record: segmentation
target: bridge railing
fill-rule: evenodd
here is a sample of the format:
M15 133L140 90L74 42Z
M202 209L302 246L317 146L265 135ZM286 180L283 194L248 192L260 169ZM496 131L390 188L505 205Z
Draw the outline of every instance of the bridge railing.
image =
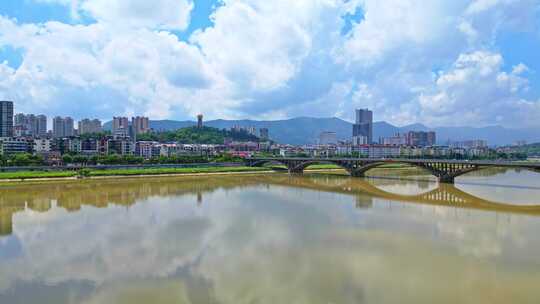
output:
M372 163L376 162L399 163L431 163L454 164L488 166L517 167L521 167L540 168L540 162L516 161L486 160L459 160L437 159L419 159L397 158L327 158L305 157L253 157L245 159L248 161L265 161L263 160L272 161L322 161L326 162L339 161L351 161Z

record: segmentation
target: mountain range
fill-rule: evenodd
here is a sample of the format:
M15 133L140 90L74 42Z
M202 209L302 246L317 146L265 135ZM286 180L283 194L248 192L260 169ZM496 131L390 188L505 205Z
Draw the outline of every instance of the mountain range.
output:
M279 143L296 145L316 143L320 133L324 131L335 131L339 140L350 140L352 133L352 123L338 118L323 118L299 117L290 119L269 121L247 120L216 120L206 121L204 125L221 129L227 129L236 126L262 128L268 128L271 139ZM540 142L540 129L513 129L500 126L478 127L442 127L430 128L422 124L414 124L401 127L395 126L383 121L373 123L373 137L376 142L381 137L389 137L399 133L411 131L436 131L438 144L446 144L449 140L458 141L478 139L487 140L489 145L507 145L523 139L528 142ZM170 131L196 125L196 121L154 120L150 120L150 128L159 131ZM104 130L110 130L112 124L110 121L104 124Z

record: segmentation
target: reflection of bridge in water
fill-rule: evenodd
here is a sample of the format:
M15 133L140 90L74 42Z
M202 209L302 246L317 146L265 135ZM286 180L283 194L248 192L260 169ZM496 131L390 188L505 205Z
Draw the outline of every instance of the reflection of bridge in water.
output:
M507 203L496 202L480 198L465 192L450 184L439 183L437 188L420 194L409 195L392 193L381 189L371 183L367 179L347 178L344 177L340 178L343 182L334 184L321 182L317 182L318 177L298 177L292 176L273 183L292 186L322 191L356 195L360 197L368 195L378 198L395 201L440 206L477 209L482 210L536 215L540 215L540 202L536 205L515 205Z
M153 196L172 196L194 195L193 202L200 206L204 201L203 196L217 190L229 190L252 186L271 185L302 188L314 190L352 195L357 197L357 207L369 207L373 198L379 198L395 201L440 206L477 209L491 211L527 214L536 216L540 215L540 205L513 205L485 200L462 191L450 184L439 184L437 188L420 194L412 195L394 194L381 189L364 179L320 174L307 176L293 176L283 174L255 175L238 176L161 178L94 181L78 181L65 183L21 185L0 189L0 236L13 234L13 214L27 210L38 212L48 212L55 205L70 212L78 212L84 205L99 208L106 208L112 205L129 207L136 203L141 203ZM428 188L429 184L424 181L422 185Z

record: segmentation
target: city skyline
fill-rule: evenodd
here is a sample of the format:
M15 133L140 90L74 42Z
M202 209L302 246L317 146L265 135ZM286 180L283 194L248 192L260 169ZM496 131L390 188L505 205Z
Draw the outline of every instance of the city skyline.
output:
M148 6L137 0L118 0L108 8L103 0L31 0L27 1L5 0L0 11L0 99L18 102L18 112L68 116L78 119L90 117L105 119L113 114L127 116L143 115L155 119L187 120L203 112L207 118L274 120L301 116L320 117L337 117L351 122L355 117L350 108L370 108L376 112L376 120L402 125L418 122L434 127L443 126L501 125L507 127L540 128L540 60L534 51L540 48L538 1L479 1L475 0L439 1L388 1L364 0L360 1L322 0L292 2L283 0L270 1L159 0Z

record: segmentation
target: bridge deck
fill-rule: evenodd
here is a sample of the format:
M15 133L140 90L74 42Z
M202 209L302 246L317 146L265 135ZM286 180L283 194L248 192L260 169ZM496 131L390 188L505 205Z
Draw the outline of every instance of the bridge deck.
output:
M487 167L524 168L540 172L540 162L536 162L492 161L449 160L431 159L412 159L390 158L247 158L246 163L251 166L259 166L269 162L276 162L286 165L289 173L302 173L305 168L312 164L321 163L332 163L344 168L353 176L358 177L364 176L367 171L385 164L400 163L413 165L427 170L432 174L437 177L440 182L447 183L454 183L455 178L461 175Z
M506 167L523 167L536 168L540 169L540 162L514 161L503 161L481 160L456 160L434 159L412 159L390 158L281 158L275 157L277 158L248 158L245 160L258 161L276 161L280 162L287 161L309 161L332 162L341 161L346 162L351 161L368 162L373 163L377 162L386 163L410 163L412 164L425 163L458 164L463 165L491 166Z

